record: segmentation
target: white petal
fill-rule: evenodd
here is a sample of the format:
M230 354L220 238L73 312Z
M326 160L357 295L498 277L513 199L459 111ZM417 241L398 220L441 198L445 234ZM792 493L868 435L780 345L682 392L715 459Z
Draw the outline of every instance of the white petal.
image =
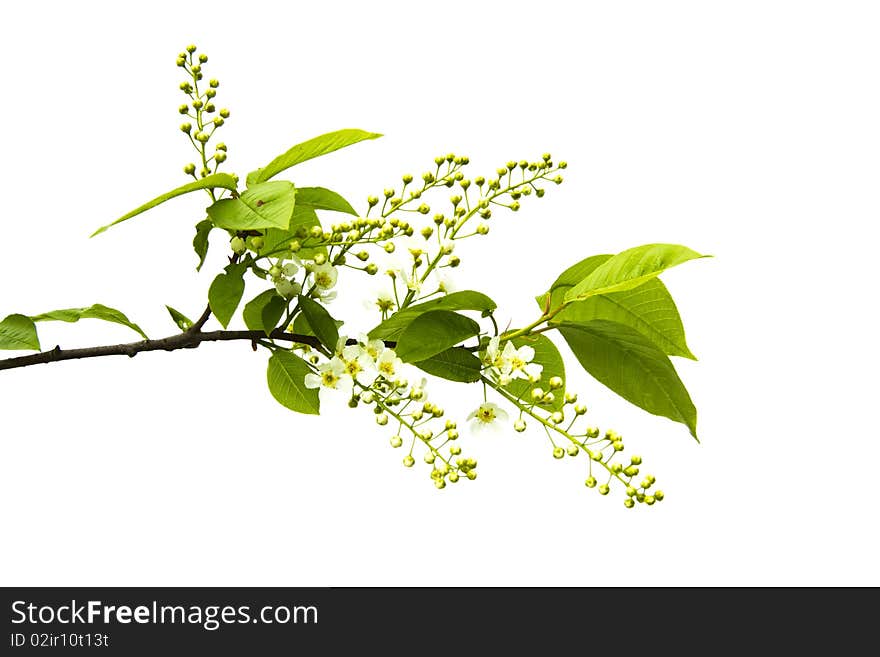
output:
M526 362L531 362L534 358L535 352L533 348L528 345L524 345L517 350L517 354L520 359Z
M306 387L310 389L320 388L322 384L322 380L321 377L314 373L306 374L304 381Z

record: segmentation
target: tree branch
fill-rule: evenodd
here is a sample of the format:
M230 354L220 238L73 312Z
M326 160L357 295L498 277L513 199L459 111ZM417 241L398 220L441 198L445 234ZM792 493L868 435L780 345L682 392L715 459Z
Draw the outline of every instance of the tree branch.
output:
M210 304L208 304L200 318L188 329L187 333L196 333L200 332L203 327L210 317L211 313L211 308Z
M244 340L254 343L267 337L264 331L228 330L207 332L186 332L164 338L112 345L70 349L62 349L58 346L51 350L29 355L0 360L0 370L12 369L34 365L69 360L118 355L133 357L139 353L153 351L172 351L180 349L196 348L203 342L231 341ZM319 340L313 336L291 333L276 329L269 334L268 339L304 344L319 350L324 349ZM386 346L394 347L397 343L390 341L385 341ZM346 344L356 344L357 340L349 339Z

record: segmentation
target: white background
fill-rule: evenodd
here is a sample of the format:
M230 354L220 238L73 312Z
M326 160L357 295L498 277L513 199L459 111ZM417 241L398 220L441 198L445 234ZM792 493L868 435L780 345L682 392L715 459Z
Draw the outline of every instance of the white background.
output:
M533 300L562 268L585 256L655 241L683 243L716 257L685 265L663 277L678 300L697 363L676 361L699 409L700 446L679 426L623 403L571 365L569 378L588 402L593 423L620 430L668 495L654 508L623 509L620 490L605 498L583 487L583 460L555 462L541 433L462 438L466 451L480 460L480 478L437 492L421 462L410 471L366 412L339 407L318 418L294 415L275 403L265 388L265 357L243 344L207 345L195 351L64 363L0 372L0 584L183 585L546 584L551 585L880 584L876 557L878 457L875 234L880 170L880 17L873 2L482 3L447 0L436 5L379 3L159 3L31 2L6 5L0 26L2 227L0 315L102 303L121 308L154 336L172 332L164 303L197 316L223 256L217 241L204 271L195 275L190 240L205 201L193 194L89 241L88 233L146 199L185 181L179 168L192 157L179 125L176 53L193 40L210 56L206 76L221 78L219 102L233 111L222 137L229 146L228 169L244 174L299 141L344 126L383 132L385 137L298 167L295 182L330 186L364 209L363 198L429 167L435 154L453 151L470 155L472 175L548 151L570 163L565 184L513 215L496 213L490 237L463 250L459 281L494 296L502 317L521 325L534 318ZM125 328L91 322L39 326L45 348L134 340ZM438 401L461 419L477 401L475 390L454 388Z

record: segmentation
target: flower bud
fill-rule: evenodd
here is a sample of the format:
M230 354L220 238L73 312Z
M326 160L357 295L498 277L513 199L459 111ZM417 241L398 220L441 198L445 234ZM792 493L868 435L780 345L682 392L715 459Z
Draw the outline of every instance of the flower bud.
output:
M226 153L222 152L223 151L219 151L214 154L214 159L218 164L223 162L225 161L227 157Z
M449 259L448 263L450 267L454 268L459 266L460 262L460 258L454 255L449 258Z
M656 490L653 496L654 497L656 501L661 501L663 500L665 496L662 490Z
M191 163L188 163L188 164L184 166L183 170L185 174L190 175L194 174L194 173L196 169L195 164Z
M555 447L553 450L553 456L555 459L559 459L563 458L565 454L565 450L561 447Z
M224 108L219 111L220 116L225 119L230 117L230 113L229 109Z
M583 415L587 412L587 408L586 406L582 404L577 404L579 405L575 405L574 410L577 416Z
M190 123L186 122L180 125L180 130L185 133L189 134L190 133L192 129L192 125Z
M625 507L630 509L634 507L635 503L630 497L626 497L623 502Z
M186 63L186 61L184 57L178 57L176 60L176 65L179 67L184 67Z
M641 464L642 462L642 457L638 455L633 455L630 460L632 465L636 465L637 466Z
M577 444L572 444L567 448L567 452L569 456L573 457L577 456L579 452L579 448Z
M225 121L222 117L216 117L213 121L215 128L218 128L224 125Z
M316 253L313 259L315 264L320 266L321 265L325 264L327 259L326 255L322 253Z
M186 47L186 51L191 54L195 52L197 49L196 45L192 44L191 44Z
M532 401L537 403L541 401L544 397L545 393L541 388L537 387L531 390L531 397Z
M566 391L564 399L565 404L574 404L577 400L577 393L567 392Z
M549 384L551 390L557 390L563 387L564 383L562 378L558 376L550 377Z
M210 102L205 105L205 112L209 113L213 113L216 109L215 105Z
M254 250L259 250L263 248L265 241L262 236L255 236L251 238L251 245Z
M388 421L388 416L383 413L376 416L376 423L381 426L387 425Z
M208 56L203 53L199 55L198 60L201 63L207 63L208 59Z
M566 169L567 167L567 162L565 161L560 161L558 164L558 168L561 169Z
M453 428L454 429L449 429L447 432L447 438L450 440L457 440L460 434L459 434L458 430Z
M597 481L593 476L589 476L585 481L585 486L589 488L593 488L597 485Z
M244 253L246 249L245 240L237 236L233 237L230 243L230 246L233 252L240 255Z
M430 238L433 233L433 228L430 226L424 226L420 232L420 233L426 240Z
M195 136L196 140L202 143L206 143L209 139L210 138L208 134L202 132L198 132Z
M189 111L189 105L185 104L183 104L179 106L179 113L183 115L187 114Z
M374 263L369 263L365 268L365 272L369 275L375 275L378 271L378 266Z
M555 424L559 424L564 421L564 416L562 412L558 411L552 413L550 420Z
M401 437L402 436L397 435L390 437L390 443L393 448L398 448L402 445L403 441Z
M607 495L610 491L610 487L606 484L600 485L598 490L601 495Z
M477 234L481 235L485 235L489 233L489 227L486 223L482 223L477 226L476 230Z
M218 80L216 79L211 79L209 82L209 86L215 89L220 86L218 85L220 84Z
M412 467L415 461L413 457L411 455L407 455L403 460L403 465L406 467Z

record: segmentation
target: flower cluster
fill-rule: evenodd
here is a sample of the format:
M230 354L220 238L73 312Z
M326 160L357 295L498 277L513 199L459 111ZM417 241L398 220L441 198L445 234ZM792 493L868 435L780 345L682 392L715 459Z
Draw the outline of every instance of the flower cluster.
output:
M542 365L531 362L534 358L535 352L531 346L525 345L518 348L510 341L506 341L503 348L500 347L500 338L496 336L490 339L485 351L481 353L481 359L490 376L502 386L509 384L513 379L524 379L532 383L539 381L543 369Z
M346 396L352 397L355 381L362 390L371 390L378 380L384 385L400 387L403 364L392 348L387 348L381 340L370 340L365 336L361 336L356 344L348 345L345 337L340 338L334 355L328 360L317 367L317 372L307 374L305 378L305 387L312 389L323 389L343 392Z

